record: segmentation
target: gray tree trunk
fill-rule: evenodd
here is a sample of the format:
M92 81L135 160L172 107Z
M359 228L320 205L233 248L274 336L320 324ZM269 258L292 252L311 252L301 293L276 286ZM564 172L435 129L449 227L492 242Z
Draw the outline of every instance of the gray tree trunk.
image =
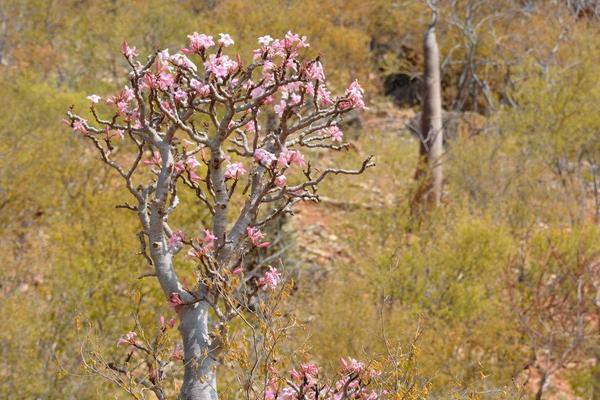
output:
M181 322L179 328L183 340L185 369L184 370L184 379L179 398L181 400L218 400L217 390L216 371L217 362L210 356L210 343L208 325L208 308L209 306L207 302L199 302L185 308L180 315Z
M422 140L421 153L425 153L430 171L432 180L431 192L427 197L427 203L439 206L442 195L443 175L442 166L443 144L442 110L440 72L439 51L435 31L435 22L437 18L434 14L434 20L427 30L424 39L424 81L421 120L421 130Z
M216 373L217 362L212 356L209 332L209 304L205 301L199 301L184 289L177 276L173 264L173 254L168 250L167 239L164 228L165 209L170 179L170 168L173 163L173 158L168 143L163 142L158 145L163 164L156 185L156 194L154 200L150 204L150 212L148 217L144 209L139 210L139 215L143 226L147 229L150 241L150 254L158 280L167 298L172 294L177 294L185 304L178 306L177 310L180 320L179 331L182 337L184 354L184 380L179 396L179 400L217 400Z

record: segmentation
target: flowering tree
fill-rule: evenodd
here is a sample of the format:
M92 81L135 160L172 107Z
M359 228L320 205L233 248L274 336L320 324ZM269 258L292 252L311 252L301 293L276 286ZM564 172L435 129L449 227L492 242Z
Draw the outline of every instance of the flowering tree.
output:
M319 59L305 60L298 53L308 45L305 38L290 32L277 41L268 36L260 37L250 64L245 67L240 56L230 58L226 49L235 43L228 34L221 34L216 43L212 36L195 33L189 35L189 46L172 55L166 50L156 51L141 63L135 48L123 43L122 52L130 67L129 84L118 94L105 99L109 117L100 116L100 95L89 95L93 123L69 109L65 123L92 142L104 162L118 172L135 202L121 205L139 216L141 252L151 266L169 303L177 312L181 337L184 375L180 399L217 399L216 370L219 359L228 348L228 325L231 320L249 313L257 314L257 304L277 288L281 279L280 271L272 267L253 267L248 255L256 247L266 247L270 244L261 230L276 217L291 212L293 205L304 200L318 200L317 187L326 176L338 174L359 174L374 165L370 156L355 170L325 168L316 173L301 150L313 148L339 150L346 148L339 123L346 111L364 109L363 91L355 80L341 97L333 97L327 87L322 64ZM272 380L264 393L268 398L303 398L316 395L343 398L365 397L362 363L345 363L342 381L330 388L317 385L315 368L308 368L281 390ZM180 204L178 191L188 188L210 213L212 220L199 237L170 227L169 220ZM196 261L198 278L192 287L186 287L179 278L175 266L176 255L182 253ZM118 342L148 352L152 351L139 342L135 332L129 332ZM162 372L155 372L149 385L159 397L165 397L158 384ZM265 127L267 113L277 115L276 125ZM135 149L126 156L119 149ZM202 68L195 65L194 58L202 62ZM234 204L241 205L241 209L231 209Z

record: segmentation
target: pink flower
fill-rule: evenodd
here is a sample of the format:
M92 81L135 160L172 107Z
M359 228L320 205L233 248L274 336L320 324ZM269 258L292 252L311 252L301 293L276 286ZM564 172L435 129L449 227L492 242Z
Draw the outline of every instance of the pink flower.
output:
M377 400L379 399L379 395L375 391L371 391L371 392L367 398L366 396L366 400Z
M252 244L257 247L266 247L270 245L270 242L263 242L261 243L262 238L265 236L258 228L252 227L248 227L247 230L247 234Z
M171 57L168 49L164 49L164 50L158 52L157 57L157 61L156 67L157 73L161 72L165 69L170 69L168 62L170 58Z
M183 163L179 162L176 162L173 167L176 174L180 174L185 171L185 166Z
M206 97L210 95L210 87L208 84L204 84L199 81L193 78L190 82L190 87L195 90L200 97Z
M287 148L283 148L279 155L278 162L278 168L286 168L290 166L296 165L303 166L305 162L304 156L297 150L288 150Z
M156 77L152 74L151 73L147 73L142 77L140 85L141 89L146 89L144 88L153 89L157 87L157 81Z
M262 87L258 86L252 90L250 94L252 98L252 99L256 99L261 96L265 93L264 89Z
M238 68L238 64L236 61L232 60L226 55L222 55L218 57L214 54L211 54L208 59L204 64L206 71L213 74L218 78L223 78L233 72Z
M340 103L340 108L343 110L352 109L356 109L361 110L366 108L363 97L365 93L356 80L352 82L352 83L346 91L345 95L348 99Z
M285 66L286 68L292 71L297 72L297 65L296 62L298 61L293 58L290 58L286 61Z
M129 114L129 103L133 100L135 96L133 90L126 86L125 87L118 96L112 96L107 99L107 104L111 104L117 106L117 112L121 115L125 115Z
M308 47L310 46L306 40L307 40L306 36L301 37L297 34L295 34L290 31L288 31L285 36L284 43L284 47L289 50L293 48L294 46L298 48L303 48Z
M276 389L270 387L266 389L264 395L265 400L275 400L276 398Z
M243 129L247 131L249 133L255 133L256 131L256 127L254 121L250 121L244 125ZM260 129L260 125L257 124L259 129Z
M273 40L272 36L266 35L258 38L258 43L263 46L268 46Z
M159 320L159 324L162 330L163 329L167 329L171 328L171 329L175 326L176 320L176 319L177 318L173 317L167 322L165 322L165 317L162 315L161 315Z
M198 182L203 180L194 170L190 170L189 173L189 177L192 182Z
M128 114L128 108L129 104L127 102L123 101L118 101L116 105L117 105L117 109L119 114L122 115Z
M204 234L203 243L206 248L210 248L214 247L214 243L217 238L209 229L204 229Z
M253 61L256 61L261 58L263 54L265 49L263 48L256 48L258 49L253 49L252 52L253 58L252 56Z
M300 381L302 378L302 374L298 371L296 369L292 369L290 372L291 379L295 381Z
M187 257L194 258L201 258L205 255L205 251L203 250L197 250L193 248L191 248L186 254Z
M285 187L287 183L287 179L285 175L280 175L275 178L275 185L281 188Z
M231 271L234 276L242 274L242 272L245 270L241 267L237 267L235 268Z
M319 371L318 367L314 364L311 363L301 364L301 369L303 373L314 376L317 376Z
M135 341L137 336L136 332L132 331L130 331L124 335L118 340L117 345L135 345L137 341Z
M277 157L272 153L262 148L260 148L255 151L254 156L257 162L266 167L270 167L277 159Z
M155 151L153 154L152 158L148 160L144 160L143 163L144 165L149 166L155 165L159 167L160 167L162 163L162 159L161 158L160 153Z
M87 130L85 126L86 121L82 119L78 119L73 122L72 127L73 131L76 131L81 133L85 135L87 134Z
M316 61L311 64L310 65L307 70L307 77L312 80L316 80L323 81L325 78L323 67L320 61Z
M263 288L269 288L273 290L276 289L281 279L281 275L276 269L269 265L269 269L258 281L258 285Z
M121 50L123 55L128 59L138 56L138 54L136 50L136 47L129 47L129 46L126 40L122 42L122 48Z
M224 175L225 179L237 179L241 176L245 174L247 172L242 163L240 162L235 162L237 163L232 163L227 166L225 170Z
M186 68L195 71L197 71L197 67L189 58L182 54L178 53L176 54L175 54L170 57L170 61L175 65L182 68Z
M349 358L347 360L341 357L340 361L342 365L343 369L344 372L349 373L354 373L359 374L363 371L364 367L363 363L356 360L357 359Z
M176 100L182 103L186 102L188 97L186 92L180 89L177 89L173 94L175 100Z
M162 72L158 75L157 80L157 82L158 86L161 90L166 91L174 85L174 78L170 73L166 72Z
M299 395L294 388L290 387L286 387L281 390L281 399L284 400L296 400L304 397L299 397Z
M279 104L275 105L274 110L276 114L280 117L282 117L283 113L285 110L287 106L287 104L285 100L281 100Z
M234 42L230 35L225 33L221 33L219 34L220 38L218 42L223 46L226 47L228 47L234 44Z
M168 247L170 248L174 248L179 246L184 238L184 233L180 230L175 232L171 235L171 236L168 241Z
M177 344L174 348L170 356L171 360L176 361L182 361L184 358L184 353L183 348L181 344Z
M191 156L187 157L185 162L187 169L192 170L200 166L201 165L194 156Z
M332 127L326 128L323 130L326 135L330 137L331 137L332 141L338 142L342 142L343 138L343 133L341 129L337 126L330 126Z
M331 94L329 90L323 85L319 85L318 89L317 90L317 95L319 103L320 106L325 107L329 106L334 104L334 102L332 98L331 99Z
M195 53L211 47L215 45L214 41L212 36L208 36L204 34L200 34L196 32L188 36L190 43L190 48L185 48L181 50L187 54Z
M177 308L178 306L183 305L185 304L178 293L177 293L174 292L169 295L169 306L173 308Z
M93 94L92 95L85 97L89 100L94 104L97 104L101 99L101 97L97 95Z
M133 122L132 127L132 128L137 129L141 129L143 125L142 126L142 122L139 119L139 115L136 109L135 113L130 116L127 120L131 122Z

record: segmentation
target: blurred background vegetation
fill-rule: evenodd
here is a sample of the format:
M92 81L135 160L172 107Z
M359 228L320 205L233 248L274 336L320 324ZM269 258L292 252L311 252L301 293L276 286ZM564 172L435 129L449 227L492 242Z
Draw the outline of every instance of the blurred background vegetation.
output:
M288 301L302 326L282 343L283 354L303 345L312 359L332 371L345 355L374 361L395 377L389 389L395 398L533 398L543 385L543 398L600 399L600 191L600 113L600 22L595 1L453 0L441 1L438 31L442 60L444 107L457 118L445 156L445 206L417 219L410 213L410 200L417 186L413 179L419 145L405 127L418 111L418 81L422 69L421 38L432 15L423 0L224 0L133 0L0 0L0 248L4 256L0 273L0 399L91 399L126 397L81 365L91 347L109 358L118 352L115 340L137 322L156 330L158 315L170 313L153 280L136 278L148 268L137 253L136 221L114 206L127 199L114 174L96 160L96 154L60 123L68 105L86 108L85 95L114 92L123 84L124 62L118 51L124 37L144 54L156 47L179 49L189 32L231 33L241 54L249 54L260 35L282 36L288 29L309 36L311 55L321 54L334 90L341 90L355 77L367 88L370 109L347 131L354 148L334 160L348 166L367 154L375 154L378 166L358 180L344 178L322 188L323 205L302 205L297 216L285 222L287 274L295 279L295 291ZM225 365L220 372L226 398L236 398L235 368ZM182 226L197 230L205 212L196 208L179 220Z

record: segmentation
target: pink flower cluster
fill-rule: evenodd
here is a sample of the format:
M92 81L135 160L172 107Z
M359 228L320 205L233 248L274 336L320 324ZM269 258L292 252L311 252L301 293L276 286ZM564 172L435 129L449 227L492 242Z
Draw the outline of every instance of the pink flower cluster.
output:
M190 87L196 92L199 97L204 98L209 96L210 94L210 86L199 81L195 79L191 79L190 83Z
M180 294L174 292L169 295L168 303L169 302L169 307L176 309L177 307L185 304L180 295Z
M73 131L78 132L79 132L83 135L87 135L87 130L85 126L85 123L86 125L87 121L82 119L77 119L72 123L72 127Z
M312 385L316 384L317 382L319 371L318 367L314 364L310 363L300 364L300 371L295 370L297 369L292 369L290 373L291 379L296 382L302 382L303 380L307 382L307 384Z
M287 183L287 179L285 175L280 175L276 177L274 182L276 186L277 186L281 188L285 187Z
M272 153L262 148L258 148L254 153L254 157L257 162L263 166L268 167L270 167L277 159L277 157Z
M115 96L110 96L106 101L107 104L116 106L117 110L117 114L121 116L128 122L136 122L139 124L138 116L139 117L137 108L132 108L131 102L134 100L135 96L134 92L130 87L125 86L125 88L121 91L119 95Z
M240 177L247 173L247 172L242 163L240 162L237 162L233 163L229 163L226 168L224 174L225 179L232 179L236 180Z
M277 166L280 168L287 168L294 165L301 166L305 165L305 160L303 155L297 150L289 150L284 147L281 151L279 156L277 160Z
M181 68L190 69L190 70L197 71L197 67L196 66L189 58L182 54L178 53L170 57L169 60L171 63Z
M174 328L174 327L176 323L176 319L177 318L173 317L167 321L166 321L164 316L162 315L161 314L159 321L160 328L163 330L170 329Z
M224 48L234 45L235 41L228 33L220 33L217 41L210 35L195 32L187 36L190 44L179 53L170 56L168 49L158 52L154 68L141 72L139 81L132 84L135 89L137 84L141 90L159 90L170 95L156 98L162 114L173 114L179 106L188 106L190 102L197 98L203 99L218 95L218 84L231 85L230 90L242 88L249 91L245 94L262 105L272 104L275 112L282 117L285 112L288 118L295 115L295 110L316 100L321 107L336 105L339 111L365 108L364 92L357 81L352 82L342 98L333 99L325 83L325 72L321 59L305 62L299 55L299 50L309 47L306 37L288 31L282 39L275 39L267 35L258 38L259 47L253 51L255 63L260 66L259 85L253 82L252 77L246 78L236 74L241 68L240 56L234 59L223 53ZM117 108L117 116L121 117L135 129L140 129L148 121L141 121L134 90L126 86L119 95L107 97L106 103ZM254 157L261 165L270 167L275 160L273 154L265 149L257 149ZM124 40L120 51L132 64L139 53ZM206 74L203 78L196 73L197 67L187 55L201 55ZM281 78L275 79L275 73L292 71L296 78L283 85L279 84ZM341 142L344 134L336 127L330 127L329 134L333 142ZM88 133L82 121L69 121L74 130L84 134ZM233 163L228 172L228 180L244 173ZM87 97L94 107L103 98L93 93ZM242 127L252 134L256 128L252 121ZM276 157L280 168L292 161ZM212 54L206 54L208 49L213 48L217 43L219 48ZM200 179L192 170L193 180ZM298 164L302 166L303 160L298 160Z
M270 244L270 242L261 242L262 238L266 235L257 228L253 227L248 227L247 230L247 235L250 241L254 246L259 247L268 247Z
M90 103L97 104L101 99L101 97L97 95L93 94L86 97L86 98L92 102Z
M221 33L219 34L220 38L218 42L224 47L228 47L234 44L234 41L229 34L223 33Z
M167 243L169 248L172 249L179 247L184 239L184 235L182 231L181 230L173 233L170 238L169 238Z
M218 56L212 53L204 64L206 72L213 74L217 78L224 78L238 69L238 62L232 60L226 55L222 55Z
M141 89L159 89L163 91L167 91L175 86L175 79L172 73L173 68L169 65L169 61L171 61L176 65L183 67L186 65L186 61L177 55L172 57L169 55L168 50L161 51L157 57L156 70L154 74L147 72L142 78L139 84ZM189 59L186 60L191 63Z
M184 358L184 350L182 345L181 344L177 344L173 349L171 354L170 359L174 361L182 361Z
M291 166L301 166L305 165L305 160L303 154L299 151L294 149L290 150L284 147L280 152L279 157L263 148L259 148L254 152L254 157L257 162L263 166L267 167L271 167L276 160L278 168L287 168Z
M217 240L217 238L209 229L205 229L204 232L203 245L207 248L213 248L216 240Z
M306 73L308 78L312 80L316 80L323 81L325 80L325 76L323 66L320 61L315 61L314 63L310 64L310 65L307 69Z
M190 44L189 48L182 49L183 53L189 54L198 53L215 45L214 41L212 36L209 36L204 34L200 34L197 32L195 32L188 36L189 40L190 40Z
M342 359L342 368L340 372L341 377L331 386L320 381L319 369L316 365L311 363L301 364L299 369L293 369L290 373L290 379L280 376L277 370L272 368L269 370L270 378L264 394L265 399L272 400L280 399L285 400L315 399L336 400L352 399L361 400L376 400L380 398L380 394L368 387L372 380L380 376L379 372L365 367L363 363L351 358L347 360Z
M268 288L272 290L275 290L279 284L281 279L281 273L276 269L269 265L269 270L265 272L263 276L259 278L258 283L259 287L266 289Z
M361 110L366 108L364 101L364 91L355 79L346 91L346 95L347 99L341 102L340 107L343 110L352 109L356 109Z
M118 341L117 340L117 345L130 345L135 346L136 342L137 333L133 331L131 331L120 337Z
M127 42L128 41L123 41L121 51L124 56L131 61L133 58L138 56L138 54L136 50L136 47L130 47Z
M193 247L187 252L187 256L195 258L201 258L207 254L214 248L217 237L208 229L204 229L204 236L202 240L201 244L199 248Z
M331 140L335 142L341 142L343 141L343 137L344 135L341 129L337 126L331 126L331 127L323 129L325 135L331 137Z
M162 163L162 159L161 158L160 153L155 151L154 153L153 151L152 157L148 160L144 160L143 163L146 166L154 166L161 167Z
M189 177L192 182L197 182L203 179L194 171L201 165L195 157L190 155L191 156L184 156L184 160L181 160L174 165L174 170L178 175L186 171L189 173Z

